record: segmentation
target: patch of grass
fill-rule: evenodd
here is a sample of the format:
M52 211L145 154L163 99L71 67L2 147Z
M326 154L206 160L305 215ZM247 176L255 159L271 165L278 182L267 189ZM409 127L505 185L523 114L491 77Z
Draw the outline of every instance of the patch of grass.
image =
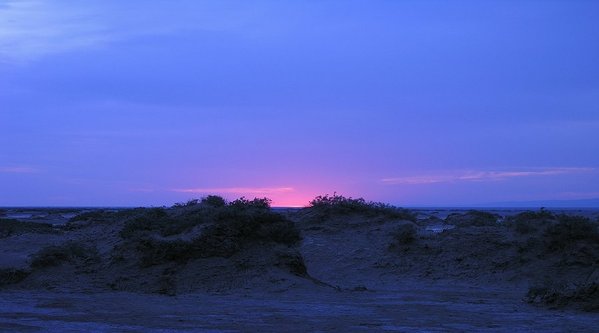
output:
M2 238L25 233L53 233L57 231L51 226L53 225L47 223L25 222L20 221L12 219L0 219L0 238Z
M548 249L553 251L560 250L570 247L578 243L587 243L596 245L599 241L599 232L597 223L592 222L589 218L580 216L558 215L558 223L557 223L548 227L545 232L544 235L547 240Z
M362 198L354 198L333 194L332 196L327 195L315 197L310 203L309 209L316 212L321 216L328 217L330 216L341 215L384 216L389 218L406 220L411 221L416 221L416 217L413 213L406 209L401 208L378 202L367 201Z
M24 270L12 268L2 268L0 271L0 287L21 282L23 280L31 273Z
M72 263L82 262L83 263L90 263L99 260L99 254L96 248L80 242L70 241L60 245L49 246L42 249L33 255L31 259L31 268L41 268L57 266L65 262Z

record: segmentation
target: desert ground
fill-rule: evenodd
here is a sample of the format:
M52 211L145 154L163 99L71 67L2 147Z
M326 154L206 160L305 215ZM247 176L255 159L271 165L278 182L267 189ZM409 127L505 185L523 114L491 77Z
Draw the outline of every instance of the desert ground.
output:
M459 209L405 209L338 196L317 197L311 206L301 209L273 209L262 199L227 202L216 196L168 207L124 209L110 208L3 208L0 212L0 332L171 332L339 331L458 332L595 332L599 324L599 210L553 210L489 209L474 211Z

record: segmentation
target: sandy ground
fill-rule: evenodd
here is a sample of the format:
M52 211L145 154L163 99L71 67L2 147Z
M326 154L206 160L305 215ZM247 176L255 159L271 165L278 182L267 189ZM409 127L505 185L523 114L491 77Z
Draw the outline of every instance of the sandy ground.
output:
M60 229L55 233L19 233L0 239L0 268L27 268L32 254L47 246L76 240L95 245L104 260L91 272L84 266L66 264L36 271L21 283L0 288L0 332L356 332L386 331L405 332L598 332L599 314L572 310L553 310L523 302L531 277L541 269L551 274L567 274L548 269L555 261L537 257L536 247L528 248L529 256L517 253L517 245L527 243L498 227L466 227L443 233L433 233L421 223L417 242L407 247L391 247L393 231L405 221L355 217L332 218L325 223L311 221L309 217L299 214L293 218L303 238L294 249L303 259L309 276L297 276L277 266L277 259L268 256L272 248L257 248L229 258L211 258L192 260L181 266L165 265L141 269L127 264L108 264L115 248L123 241L119 234L123 223L104 222L73 229ZM155 293L167 270L175 270L176 274L168 275L177 296L159 295ZM421 218L436 217L443 218L456 211L420 210ZM127 278L118 291L110 291L107 284L120 274ZM591 272L597 264L586 264ZM255 268L244 267L252 262Z
M432 285L408 283L394 291L370 291L358 292L323 290L316 292L296 291L262 294L257 293L239 294L190 294L174 297L127 293L98 293L92 294L30 291L0 293L0 332L101 332L105 331L136 332L323 332L333 331L344 332L394 331L399 332L596 332L599 322L599 315L565 311L551 311L528 305L520 301L521 294L515 291L441 284Z

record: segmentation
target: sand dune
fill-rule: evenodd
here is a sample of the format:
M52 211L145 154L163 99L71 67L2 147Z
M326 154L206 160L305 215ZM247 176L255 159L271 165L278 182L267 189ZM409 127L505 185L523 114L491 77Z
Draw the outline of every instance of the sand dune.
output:
M382 330L469 331L592 331L599 322L597 315L585 311L599 311L599 242L596 223L589 219L555 214L546 211L515 214L472 212L407 211L386 206L358 205L327 205L295 210L272 210L259 200L229 204L205 202L162 209L105 210L87 211L64 224L53 226L2 220L0 226L0 282L3 298L0 308L0 329L15 331L113 330L146 331L165 329L300 331L327 330L358 331Z

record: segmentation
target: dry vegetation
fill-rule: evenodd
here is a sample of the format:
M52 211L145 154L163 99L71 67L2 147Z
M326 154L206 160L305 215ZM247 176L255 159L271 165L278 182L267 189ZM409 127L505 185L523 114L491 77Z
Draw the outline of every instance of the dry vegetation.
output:
M44 223L26 222L22 222L17 220L11 219L0 219L0 238L3 238L15 235L26 233L54 233L57 231L49 224Z
M223 290L242 287L254 278L265 284L300 283L295 278L322 285L337 285L333 278L359 277L363 273L366 279L377 279L376 274L395 275L400 280L407 277L432 280L441 279L493 283L527 283L531 286L526 298L531 303L598 311L599 259L599 234L597 222L581 216L556 215L546 210L522 213L503 219L489 212L473 211L450 215L444 220L426 217L419 219L409 210L334 194L316 197L305 209L280 213L270 208L270 200L263 198L250 200L243 198L230 202L216 196L180 203L168 208L140 208L117 211L89 211L72 218L64 228L4 219L0 220L0 240L23 235L51 235L60 241L41 247L30 256L27 268L0 268L0 286L18 285L29 288L88 283L95 288L165 293L170 295L195 290ZM307 265L304 256L308 253L322 259L324 250L330 250L335 265L324 263L324 269L341 271L323 275L329 280L322 282L310 275L312 260ZM438 233L427 231L427 225L440 223L455 227ZM310 248L322 243L320 250Z
M350 197L346 197L335 194L331 196L327 195L317 197L310 202L310 206L306 209L316 218L322 221L328 218L338 216L346 216L355 215L367 217L381 217L402 220L415 221L416 217L412 212L406 209L395 207L384 203L368 201L362 198L355 199Z

